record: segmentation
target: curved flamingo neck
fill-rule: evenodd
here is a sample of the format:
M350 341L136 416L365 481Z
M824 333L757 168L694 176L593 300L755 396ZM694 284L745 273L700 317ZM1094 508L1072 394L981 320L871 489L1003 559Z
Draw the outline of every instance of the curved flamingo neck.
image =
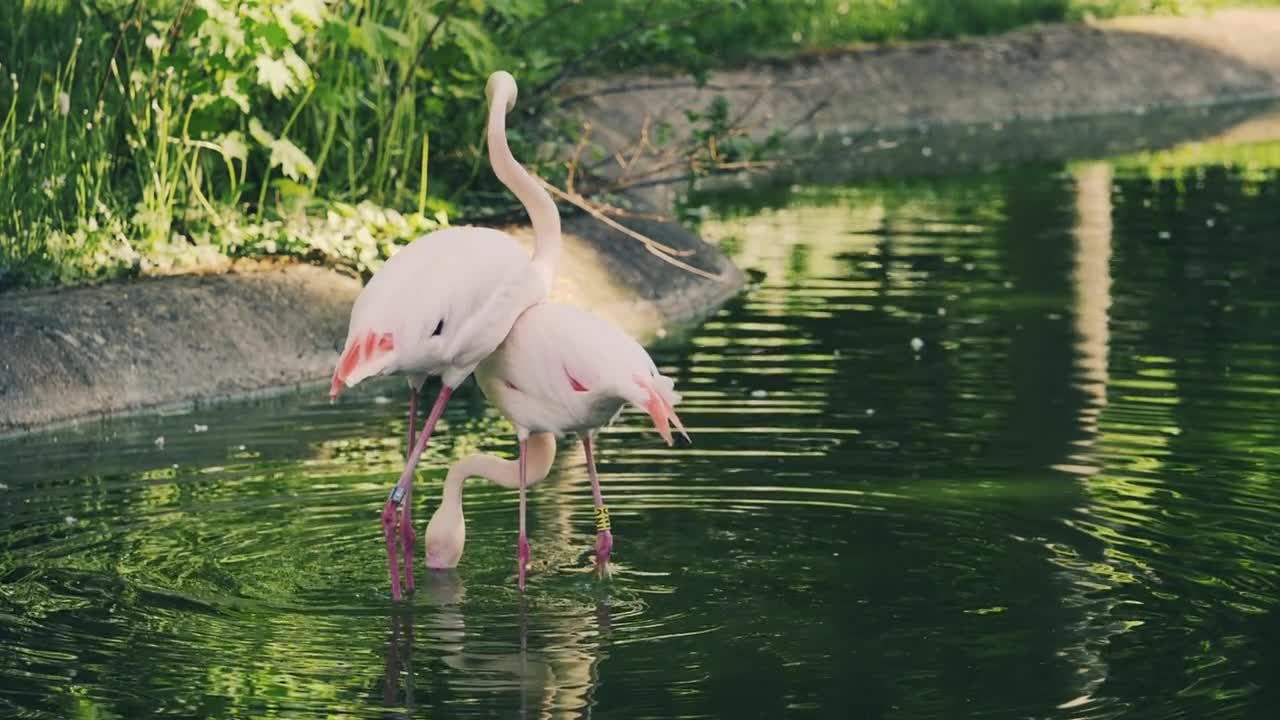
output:
M534 266L549 293L558 268L561 249L561 226L558 211L552 198L533 176L519 164L510 151L506 135L505 115L510 105L514 104L516 89L514 83L504 83L498 86L491 99L487 129L488 152L492 168L501 182L517 196L530 216L535 236Z
M475 454L463 458L451 467L445 479L441 507L461 511L463 485L468 477L480 477L504 488L515 489L519 488L518 462L484 454ZM554 459L555 451L555 437L548 432L530 435L527 447L526 485L531 485L545 478Z

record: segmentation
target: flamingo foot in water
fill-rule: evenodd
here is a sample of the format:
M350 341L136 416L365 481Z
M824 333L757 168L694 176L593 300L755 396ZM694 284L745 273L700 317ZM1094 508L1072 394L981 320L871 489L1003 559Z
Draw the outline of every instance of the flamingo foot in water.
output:
M402 524L402 533L401 538L404 569L405 592L412 594L415 589L413 558L416 545L416 532L413 528L410 513L406 507Z
M401 592L399 566L396 545L397 506L394 502L389 500L385 506L382 515L382 523L387 549L389 574L393 601L399 602L402 597Z
M527 538L523 537L519 538L517 551L518 571L518 587L522 592L526 586L526 574L528 566L530 562L530 550Z
M596 553L597 567L601 574L607 576L613 541L611 530L606 529L598 532L596 546Z

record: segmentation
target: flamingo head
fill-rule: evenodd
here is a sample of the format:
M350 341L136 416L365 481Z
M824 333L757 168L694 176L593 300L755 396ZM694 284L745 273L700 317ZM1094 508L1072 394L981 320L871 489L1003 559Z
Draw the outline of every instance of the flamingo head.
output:
M460 501L455 503L447 501L442 502L430 519L426 530L424 543L425 549L425 561L428 568L435 569L450 569L457 566L462 556L465 543L465 521Z
M485 91L487 101L492 104L496 95L503 94L507 97L505 112L510 113L514 108L517 97L517 86L514 78L508 71L496 71L489 76Z
M659 375L655 371L653 375L634 375L634 385L628 384L623 396L628 402L647 413L653 422L654 427L669 446L673 444L674 440L671 430L672 425L688 442L692 442L674 408L682 399L674 389L674 382L669 378Z

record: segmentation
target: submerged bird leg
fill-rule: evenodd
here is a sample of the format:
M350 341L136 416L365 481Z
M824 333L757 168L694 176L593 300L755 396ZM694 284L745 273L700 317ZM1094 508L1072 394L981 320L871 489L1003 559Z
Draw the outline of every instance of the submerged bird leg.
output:
M592 488L597 535L596 550L597 568L603 575L607 575L609 561L613 544L610 519L607 507L605 506L593 455L593 440L590 432L586 432L581 435L588 473Z
M519 454L518 469L519 491L519 532L517 550L518 573L517 571L518 587L522 592L525 588L527 567L530 560L530 552L526 532L526 490L527 468L527 433L521 432L519 439Z
M398 602L401 598L401 589L399 567L396 546L396 527L398 516L396 511L397 507L390 499L382 511L382 521L384 537L386 542L389 574L393 600Z
M415 387L410 387L410 402L407 422L408 426L407 434L406 461L411 453L414 445L415 438L416 416L417 418L419 399L419 389Z
M407 499L411 499L412 483L416 466L444 409L453 391L448 385L444 385L439 393L421 432L413 445L400 479L393 488L383 510L382 517L384 533L387 544L389 573L391 581L393 600L399 601L402 597L399 576L398 559L396 553L395 535L397 512ZM405 560L407 574L411 572L411 560L412 546L405 548L407 554ZM402 538L412 542L413 533L405 533ZM412 519L406 515L406 520Z
M403 557L405 590L411 594L415 587L413 563L416 535L412 520L413 494L413 486L411 480L404 493L400 527L401 535L401 553ZM408 438L406 463L411 455L414 446L416 419L419 397L419 388L411 387L409 419L408 420Z
M401 550L403 557L405 584L405 588L408 593L413 593L415 588L413 561L416 543L416 532L413 526L412 518L413 486L412 481L406 488L403 501L401 527Z

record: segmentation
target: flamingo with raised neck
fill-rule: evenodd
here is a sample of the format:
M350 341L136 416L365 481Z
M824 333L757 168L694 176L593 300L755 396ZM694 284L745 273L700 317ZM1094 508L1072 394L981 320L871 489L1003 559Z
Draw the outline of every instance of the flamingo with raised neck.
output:
M374 274L353 305L347 338L332 379L330 398L367 378L379 375L400 375L407 379L410 389L407 459L402 473L383 508L382 519L393 599L402 598L396 536L398 522L406 588L413 591L413 550L416 539L412 521L413 472L453 392L503 340L520 313L547 298L559 263L561 244L560 218L552 198L512 155L506 139L505 116L514 106L518 92L514 78L503 70L490 75L485 89L489 104L487 128L488 153L495 175L514 193L528 211L534 228L535 248L532 259L512 236L494 229L475 227L448 228L424 235L397 252ZM433 374L442 377L442 386L420 434L414 437L420 386Z

